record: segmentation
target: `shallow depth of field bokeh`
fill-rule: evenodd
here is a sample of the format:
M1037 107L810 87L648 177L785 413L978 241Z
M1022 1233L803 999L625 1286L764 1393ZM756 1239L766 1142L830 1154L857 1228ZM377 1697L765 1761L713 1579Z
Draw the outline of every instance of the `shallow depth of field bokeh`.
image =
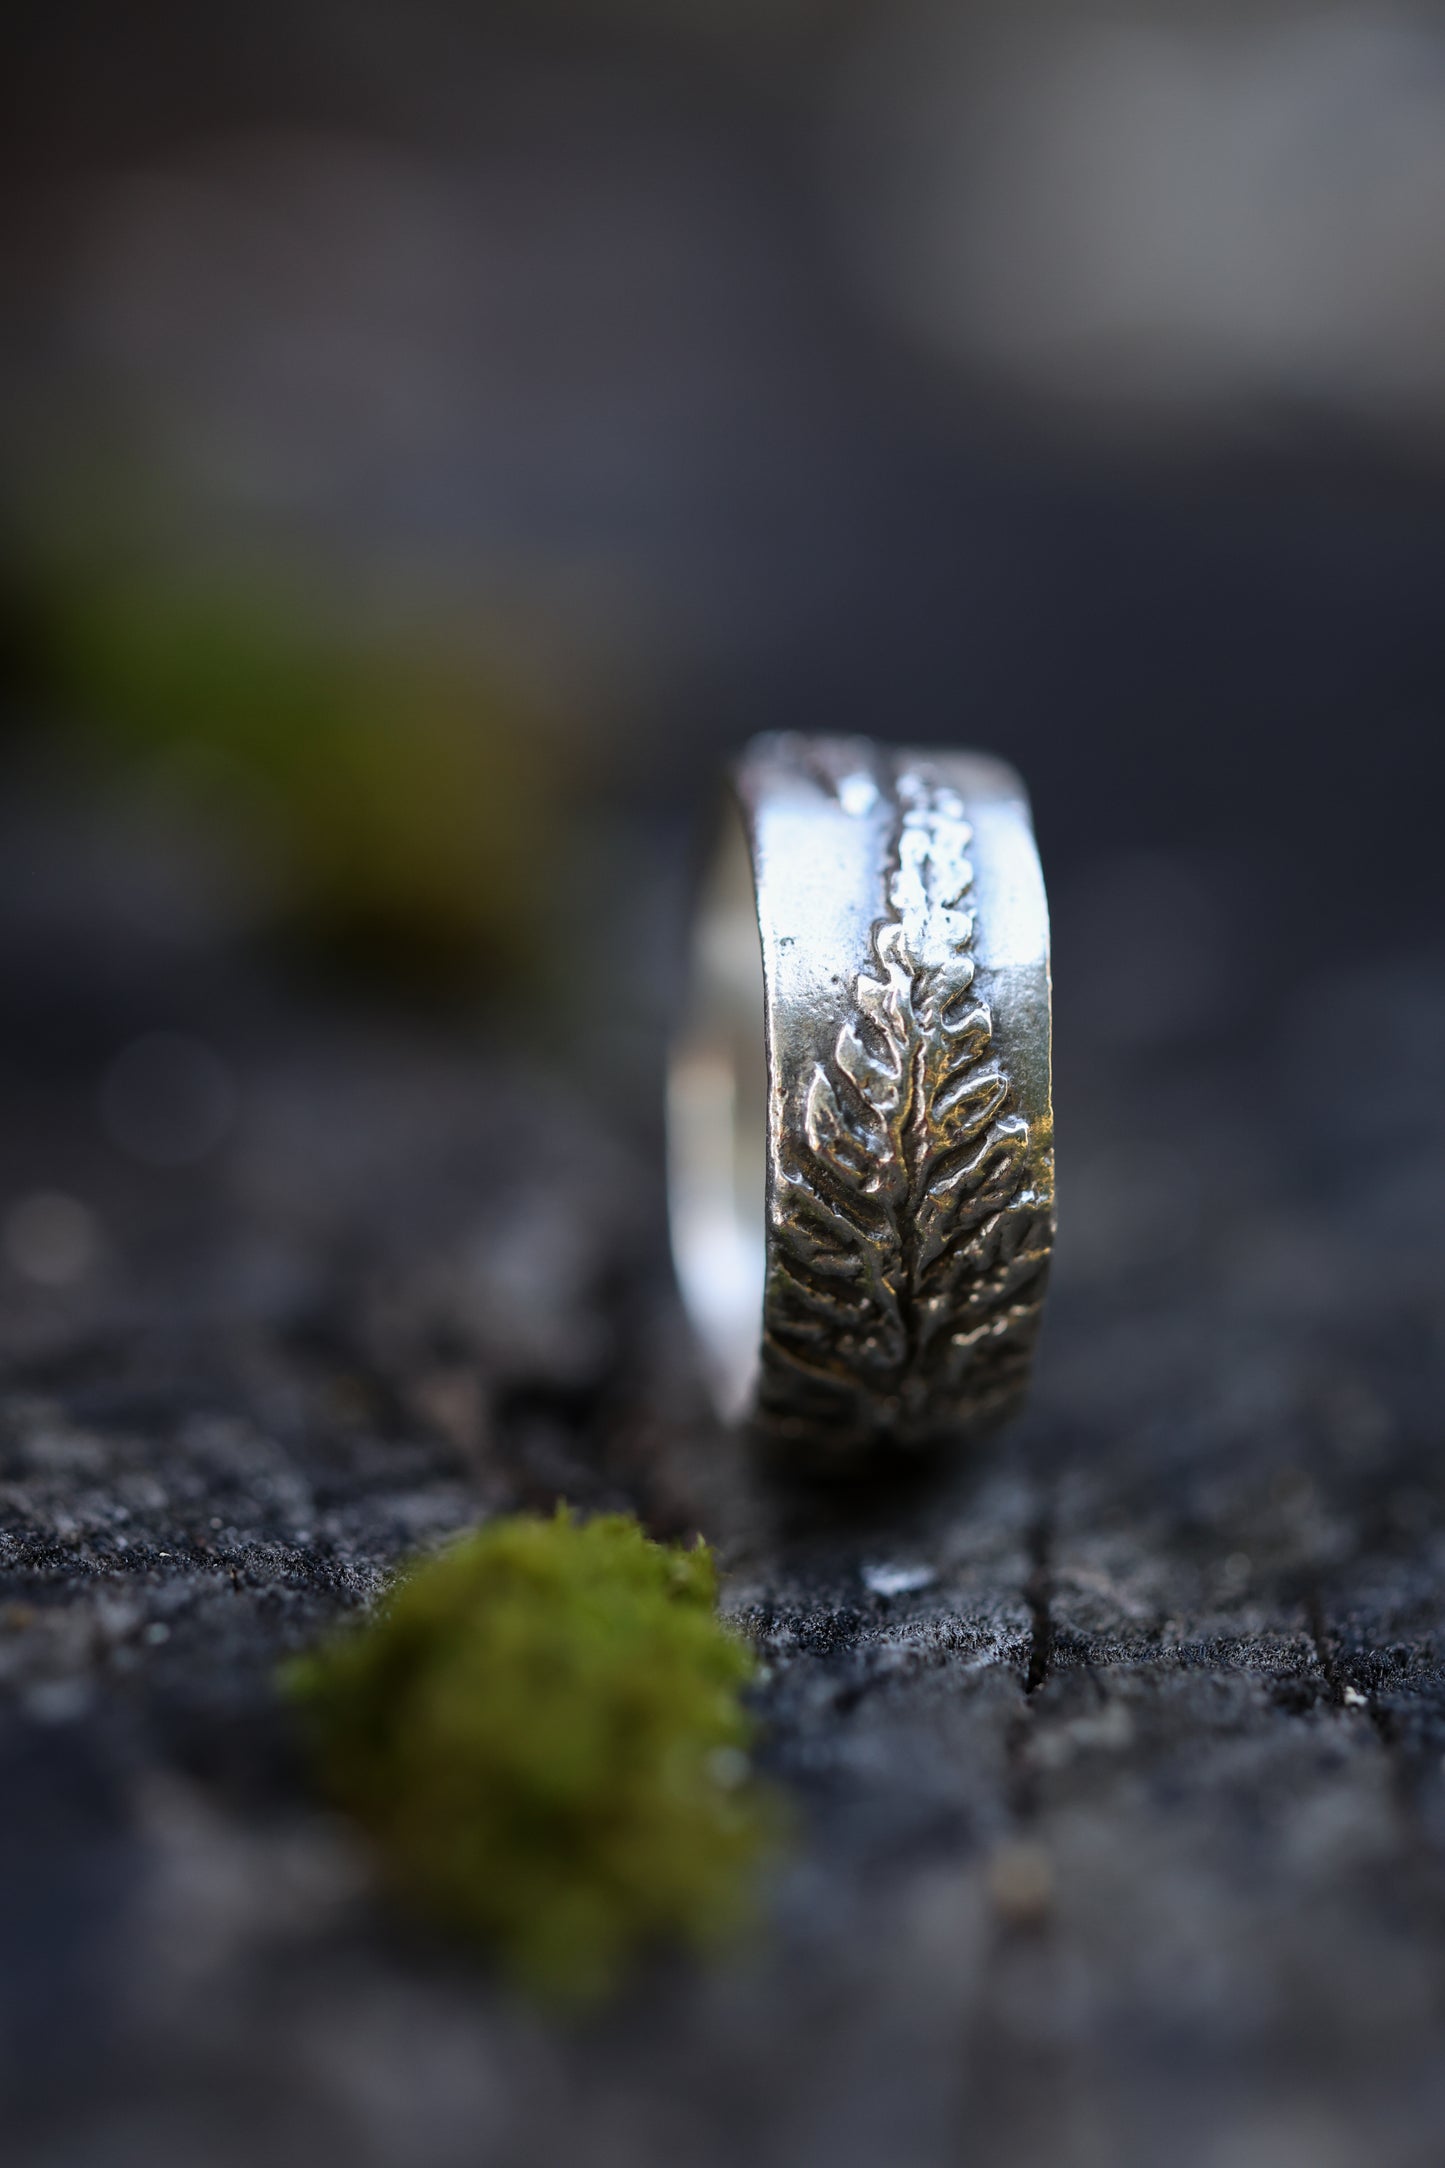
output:
M131 0L11 0L0 82L0 1547L17 1596L0 1602L0 2077L27 2093L39 2168L527 2160L755 2159L761 2168L954 2159L963 2128L993 2161L1196 2168L1417 2168L1438 2130L1438 1746L1382 1774L1398 1711L1350 1643L1375 1551L1439 1588L1445 710L1445 14L1419 0ZM720 760L752 732L783 727L977 746L1016 762L1030 785L1053 911L1061 1227L1027 1483L1005 1458L998 1556L834 1581L779 1546L747 1601L784 1638L765 1716L802 1805L775 1966L757 1992L688 1973L578 2053L496 2011L485 1972L435 1961L386 1916L285 1743L276 1665L378 1595L393 1567L498 1512L631 1511L662 1537L689 1539L736 1464L677 1469L708 1430L668 1277L661 1176L662 1046L679 997L689 888ZM1075 1704L1099 1647L1205 1651L1160 1757L1144 1736L1094 1824L1065 1804L1039 1839L1027 1800L1131 1737L1123 1702L1066 1725L1007 1636L1039 1630L1054 1475L1097 1485L1075 1517ZM1217 1708L1253 1710L1281 1647L1302 1723L1257 1783ZM878 1693L848 1638L913 1592L923 1623ZM1423 1594L1403 1627L1371 1628L1423 1710L1433 1614ZM1172 1814L1202 1738L1230 1783ZM966 1622L934 1670L907 1668L948 1605ZM1039 1920L1083 1895L1087 1932L1048 1945ZM995 1929L1019 1958L1013 1999L993 1997ZM1151 1560L1118 1601L1110 1544ZM1315 2112L1334 2084L1363 2152ZM1069 2120L1118 2084L1119 2122Z
M1139 1029L1249 964L1257 884L1293 890L1284 938L1365 933L1437 908L1427 862L1442 658L1437 549L1445 463L1445 30L1420 6L904 6L801 0L723 10L631 0L470 9L221 9L22 10L8 37L1 272L9 326L0 368L7 882L18 906L216 958L275 941L371 978L562 1010L625 1064L655 1032L686 826L720 750L757 727L795 725L980 742L1018 760L1032 782L1075 988L1109 945ZM1209 951L1161 990L1152 944ZM585 942L627 949L599 999Z

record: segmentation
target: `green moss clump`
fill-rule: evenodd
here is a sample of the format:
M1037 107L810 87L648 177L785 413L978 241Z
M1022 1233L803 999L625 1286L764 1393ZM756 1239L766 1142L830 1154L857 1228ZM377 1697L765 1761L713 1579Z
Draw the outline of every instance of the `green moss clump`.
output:
M503 1518L411 1573L374 1623L342 1634L288 1668L288 1684L305 1710L324 1790L370 1833L391 1886L443 1924L485 1942L517 1984L556 1999L589 2000L608 1990L642 1947L670 1942L704 1949L735 1932L748 1918L755 1871L777 1828L776 1809L746 1771L752 1721L740 1697L755 1667L750 1651L716 1616L716 1572L708 1549L658 1545L627 1516L577 1523L562 1509L554 1519Z

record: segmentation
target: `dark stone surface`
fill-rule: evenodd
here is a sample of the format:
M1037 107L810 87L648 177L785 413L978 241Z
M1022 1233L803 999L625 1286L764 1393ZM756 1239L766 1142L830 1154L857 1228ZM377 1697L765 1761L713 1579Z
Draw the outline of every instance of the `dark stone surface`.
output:
M0 2000L8 2160L35 2168L192 2168L193 2163L714 2163L1105 2168L1434 2168L1445 2123L1445 1725L1440 1207L1445 1200L1445 970L1424 954L1369 977L1371 1062L1362 1065L1338 971L1235 989L1230 1033L1217 1030L1221 958L1201 950L1185 991L1102 932L1112 989L1092 943L1108 882L1060 912L1061 1260L1037 1395L1026 1422L942 1486L821 1498L764 1491L702 1418L663 1263L655 1136L607 1112L647 1083L584 1092L585 1064L528 1065L484 1040L217 973L166 998L232 1065L242 1111L228 1145L197 1171L140 1170L107 1144L93 1113L96 1047L12 965L0 1159L6 1196L43 1184L84 1197L104 1238L94 1269L55 1292L6 1265L0 1453ZM703 1526L728 1562L727 1603L766 1653L766 1762L797 1800L799 1832L763 1945L706 1976L663 1966L599 2021L569 2029L508 2006L478 1965L385 1913L351 1839L309 1799L273 1674L279 1657L376 1594L397 1559L486 1513L562 1495L584 1507L631 1503L663 1532ZM95 984L120 983L120 936L93 956Z

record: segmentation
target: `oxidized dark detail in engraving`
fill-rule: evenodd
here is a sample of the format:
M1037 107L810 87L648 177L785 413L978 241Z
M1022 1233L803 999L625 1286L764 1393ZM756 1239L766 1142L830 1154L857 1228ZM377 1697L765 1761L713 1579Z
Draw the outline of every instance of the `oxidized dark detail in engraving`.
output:
M825 1418L841 1439L882 1431L921 1441L955 1425L1004 1414L1022 1391L1046 1275L1053 1223L1048 1154L1036 1151L996 1050L991 1010L977 995L969 824L959 795L921 768L908 768L896 779L897 828L883 914L872 925L870 963L858 974L832 1054L799 1078L773 1187L762 1403L776 1420Z

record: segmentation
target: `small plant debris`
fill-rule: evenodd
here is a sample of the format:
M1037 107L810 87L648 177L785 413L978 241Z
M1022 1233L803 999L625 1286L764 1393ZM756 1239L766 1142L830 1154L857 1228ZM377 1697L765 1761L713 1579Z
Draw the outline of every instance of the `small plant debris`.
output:
M778 1810L746 1760L754 1724L741 1696L756 1668L750 1649L716 1615L716 1573L709 1549L657 1544L625 1515L578 1522L561 1508L554 1519L502 1518L412 1571L369 1625L343 1632L287 1668L287 1684L304 1711L323 1789L370 1834L389 1885L437 1921L488 1946L516 1984L553 2000L590 2001L612 1989L642 1949L669 1943L707 1950L734 1935L749 1918L757 1870L778 1832Z

